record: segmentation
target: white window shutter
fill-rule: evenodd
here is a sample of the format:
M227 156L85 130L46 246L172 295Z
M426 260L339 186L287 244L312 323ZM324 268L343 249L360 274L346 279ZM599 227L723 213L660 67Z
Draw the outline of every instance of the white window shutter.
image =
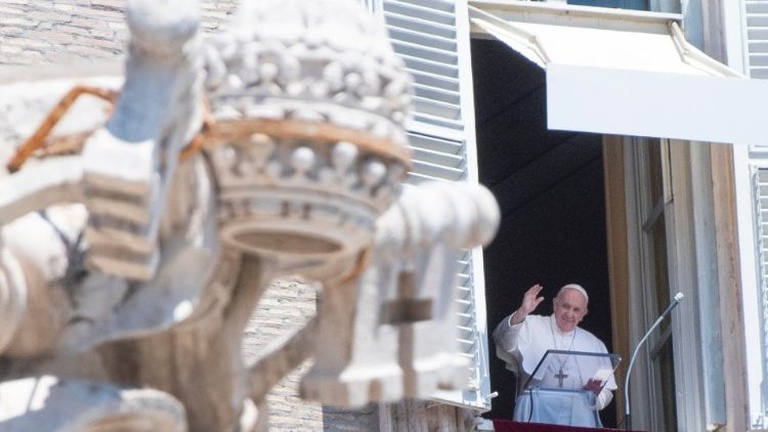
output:
M751 78L764 79L768 79L768 0L745 0L744 5L744 10L746 22L745 38L746 54L748 61L747 71ZM764 159L768 158L768 146L762 146L750 145L750 158Z
M409 126L409 141L413 150L413 168L409 175L409 183L417 184L427 180L440 180L477 182L477 173L469 32L466 0L362 0L374 12L384 17L394 49L403 59L414 80L413 116ZM470 386L463 391L439 392L434 398L439 401L482 411L490 410L490 385L482 252L479 248L468 252L461 257L456 300L458 305L458 342L463 352L470 360Z
M754 177L755 218L758 261L758 271L759 279L758 294L760 331L760 347L762 371L763 383L761 390L762 407L760 409L764 416L768 414L768 390L765 386L765 378L768 374L768 363L764 360L768 358L768 168L758 168ZM767 422L764 417L759 420L761 427L765 427Z
M747 50L749 66L749 73L752 78L757 78L764 79L768 78L768 1L764 0L745 0L746 16L746 26Z

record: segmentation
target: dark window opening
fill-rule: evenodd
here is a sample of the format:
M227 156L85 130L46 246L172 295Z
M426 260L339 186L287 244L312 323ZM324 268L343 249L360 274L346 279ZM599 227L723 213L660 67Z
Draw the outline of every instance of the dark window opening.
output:
M519 306L524 291L537 282L543 285L545 300L535 313L547 315L552 312L552 299L561 285L572 282L582 284L590 293L589 311L581 326L594 333L612 352L611 315L608 275L602 135L547 130L546 122L545 77L543 70L497 40L472 39L472 53L475 108L480 181L492 190L502 209L502 222L496 238L485 250L484 258L489 331ZM495 344L490 340L490 365L492 390L498 393L486 418L511 419L516 385L514 376L495 355ZM605 427L616 427L615 401L600 413Z

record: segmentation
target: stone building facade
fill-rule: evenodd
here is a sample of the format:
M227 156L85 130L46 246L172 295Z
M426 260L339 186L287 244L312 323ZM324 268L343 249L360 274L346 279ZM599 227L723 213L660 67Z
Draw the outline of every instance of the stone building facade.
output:
M28 0L1 0L0 5L0 65L7 66L53 64L59 65L83 62L106 61L121 57L127 35L127 29L123 13L125 1L121 0L56 0L50 1ZM237 4L235 0L202 1L203 29L207 32L214 32L222 26Z

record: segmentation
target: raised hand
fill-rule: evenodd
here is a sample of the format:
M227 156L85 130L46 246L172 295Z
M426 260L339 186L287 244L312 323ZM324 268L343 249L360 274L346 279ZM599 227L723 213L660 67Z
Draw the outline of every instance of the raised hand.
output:
M522 322L529 313L533 312L544 299L544 297L539 295L539 294L543 288L541 285L537 284L527 290L523 298L521 305L512 318L512 324L517 324Z

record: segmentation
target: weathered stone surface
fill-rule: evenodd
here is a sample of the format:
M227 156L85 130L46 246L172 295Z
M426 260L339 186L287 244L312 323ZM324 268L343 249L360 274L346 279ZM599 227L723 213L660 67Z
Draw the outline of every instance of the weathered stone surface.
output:
M126 390L114 385L104 383L80 380L63 380L48 376L3 382L0 386L0 418L11 419L0 423L0 432L47 431L124 430L182 432L187 430L184 407L176 400L168 395L151 389Z

